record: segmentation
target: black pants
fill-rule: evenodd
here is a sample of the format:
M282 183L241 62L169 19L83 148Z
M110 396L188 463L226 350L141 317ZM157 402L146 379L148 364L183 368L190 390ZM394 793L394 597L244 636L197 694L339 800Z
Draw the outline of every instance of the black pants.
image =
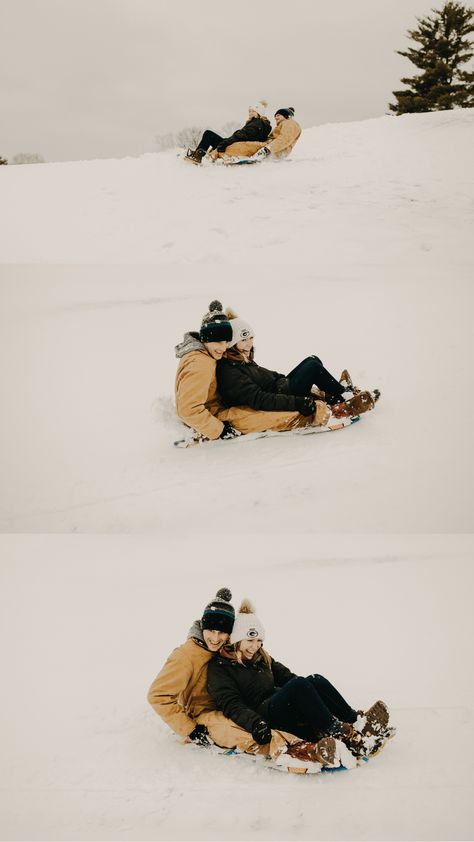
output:
M203 135L197 147L198 150L204 150L206 153L210 146L213 149L217 147L220 142L224 139L219 135L211 130L206 130Z
M315 674L305 678L299 677L292 679L274 693L264 705L261 713L271 727L289 732L303 739L311 741L317 740L324 734L330 732L336 718L343 722L354 723L357 718L357 713L345 700L332 684L321 675Z
M328 403L333 403L340 400L344 391L344 387L324 368L323 364L319 358L315 356L311 356L302 361L296 368L292 370L288 376L290 384L290 394L305 396L309 395L313 384L319 387L326 395Z

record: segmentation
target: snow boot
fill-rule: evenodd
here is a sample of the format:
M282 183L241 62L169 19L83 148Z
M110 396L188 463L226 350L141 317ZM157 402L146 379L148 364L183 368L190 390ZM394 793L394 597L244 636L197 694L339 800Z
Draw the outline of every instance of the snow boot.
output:
M334 765L337 754L337 746L334 738L330 737L325 737L316 742L302 741L287 748L287 754L296 759L318 763L324 766L329 765Z
M205 151L199 149L195 150L187 149L185 160L196 165L201 165L202 160L206 153Z
M347 369L344 369L341 374L339 379L339 383L343 386L345 391L351 392L352 394L356 394L361 391L359 388L354 386L352 379Z
M354 725L355 729L364 737L384 737L384 732L388 731L389 713L387 706L383 701L378 700L366 711L358 711L358 719Z
M337 418L358 416L373 409L380 396L380 391L376 389L371 392L367 390L357 392L352 398L332 406L332 414Z
M333 735L342 742L343 742L352 754L357 758L367 756L368 752L367 746L365 745L363 736L349 723L339 722L336 731Z

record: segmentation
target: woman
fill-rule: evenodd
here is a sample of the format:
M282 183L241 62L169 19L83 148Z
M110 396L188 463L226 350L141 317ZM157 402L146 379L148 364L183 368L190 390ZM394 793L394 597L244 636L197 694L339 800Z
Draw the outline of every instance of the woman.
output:
M258 148L266 141L271 132L271 125L265 114L267 103L263 100L248 108L248 119L242 128L234 132L231 136L224 138L211 130L205 131L195 150L187 149L186 160L199 165L206 154L209 150L214 150L213 159L221 153L225 153L228 146L238 142L249 141L258 142Z
M265 143L260 143L252 141L247 141L234 143L226 148L225 154L229 156L238 156L264 158L270 155L278 159L287 157L295 145L301 134L301 126L293 119L295 111L293 107L279 109L274 113L276 124Z
M228 640L234 623L235 613L230 601L233 595L226 587L218 591L215 598L205 606L201 619L195 622L191 628L186 643L174 649L149 689L148 700L155 711L171 729L183 738L183 742L191 742L206 747L211 745L211 741L224 748L237 748L244 752L267 754L274 758L294 745L296 757L332 763L334 751L330 741L322 741L320 746L302 746L299 737L276 730L272 732L265 746L255 741L252 735L218 711L214 701L207 691L207 670L209 662Z
M277 662L262 648L265 635L264 628L249 602L244 600L238 613L230 639L230 645L225 645L209 664L208 675L208 689L219 710L243 728L251 732L257 743L265 744L269 741L272 728L287 730L304 740L317 741L324 734L342 741L357 756L367 755L386 738L389 716L385 702L377 701L367 712L357 711L351 707L327 679L319 675L311 675L305 678L297 676L282 664Z
M266 411L295 411L308 416L315 412L317 397L330 406L332 414L338 417L355 416L372 409L379 394L377 389L374 393L355 389L347 370L343 371L339 382L327 371L318 357L312 356L305 359L286 376L258 365L254 360L254 331L249 323L237 317L229 308L226 313L232 327L233 335L229 347L217 365L217 389L226 406L244 406Z
M306 411L303 415L297 409L269 412L259 411L255 408L238 406L225 407L217 391L216 365L232 341L233 330L223 311L221 302L212 301L204 317L199 331L186 333L183 340L175 349L179 362L175 386L177 414L186 425L196 432L199 437L207 439L229 438L242 433L262 432L269 429L283 431L305 426L324 424L329 412L322 401L317 401L312 414Z

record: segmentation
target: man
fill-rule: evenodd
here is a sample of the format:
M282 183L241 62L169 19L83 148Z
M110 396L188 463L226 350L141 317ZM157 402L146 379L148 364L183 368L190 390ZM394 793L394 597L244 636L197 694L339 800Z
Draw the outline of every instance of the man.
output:
M226 148L225 152L226 156L239 156L263 159L270 155L275 158L280 159L288 156L294 147L302 132L300 125L294 119L294 107L278 109L275 113L276 126L264 143L252 141L233 143Z
M237 142L250 141L257 142L259 147L266 141L271 131L271 123L265 115L266 102L263 100L249 107L248 118L243 127L235 131L231 136L224 138L212 130L207 129L204 133L195 150L188 149L186 159L194 164L200 165L203 158L209 150L213 151L211 157L215 158L221 153L225 153L226 147Z
M276 730L272 731L270 742L262 746L255 741L251 734L217 711L215 703L207 690L207 664L228 640L234 624L235 612L230 602L233 594L226 588L222 588L205 607L201 619L194 622L185 643L173 650L149 689L148 700L155 711L175 733L182 737L183 742L192 742L205 747L211 745L211 740L223 748L236 747L245 752L268 754L272 757L277 756L286 745L299 742L298 737Z
M248 407L224 407L217 391L216 364L222 357L233 337L232 326L223 312L222 305L219 301L213 301L203 319L199 332L188 332L175 350L179 361L175 387L177 414L185 424L207 439L231 438L237 435L268 430L284 431L313 424L319 425L325 423L329 413L321 410L326 406L319 401L315 402L317 412L306 416L294 411L268 411L254 410Z

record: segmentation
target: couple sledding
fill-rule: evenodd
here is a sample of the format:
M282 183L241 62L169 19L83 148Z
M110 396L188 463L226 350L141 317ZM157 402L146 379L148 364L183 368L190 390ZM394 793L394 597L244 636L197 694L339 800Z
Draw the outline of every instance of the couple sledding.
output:
M221 747L252 754L262 754L274 760L283 755L327 766L356 765L358 759L373 755L396 731L389 726L389 714L386 704L379 700L366 711L355 710L326 678L316 673L302 678L274 659L263 647L265 633L263 625L248 601L244 600L236 616L230 601L233 595L224 587L205 607L201 619L194 622L189 632L187 641L172 652L150 688L147 699L156 712L182 740L207 747L214 743Z
M291 151L301 134L301 128L294 118L294 108L280 108L275 113L275 126L272 131L271 123L266 116L267 103L263 100L249 107L248 118L243 127L234 132L231 136L224 138L210 129L205 131L195 150L188 149L185 160L199 166L206 155L209 160L215 161L219 158L251 158L257 160L262 160L269 156L278 159L286 157Z
M224 312L220 301L213 301L204 317L199 331L186 333L183 340L175 349L179 362L175 386L177 414L190 429L190 441L229 439L243 434L264 432L268 430L285 431L311 426L331 428L332 419L352 419L373 408L379 396L378 390L371 391L356 389L346 369L338 381L328 372L317 356L309 356L286 375L262 367L255 362L253 345L254 331L250 324L228 309Z

